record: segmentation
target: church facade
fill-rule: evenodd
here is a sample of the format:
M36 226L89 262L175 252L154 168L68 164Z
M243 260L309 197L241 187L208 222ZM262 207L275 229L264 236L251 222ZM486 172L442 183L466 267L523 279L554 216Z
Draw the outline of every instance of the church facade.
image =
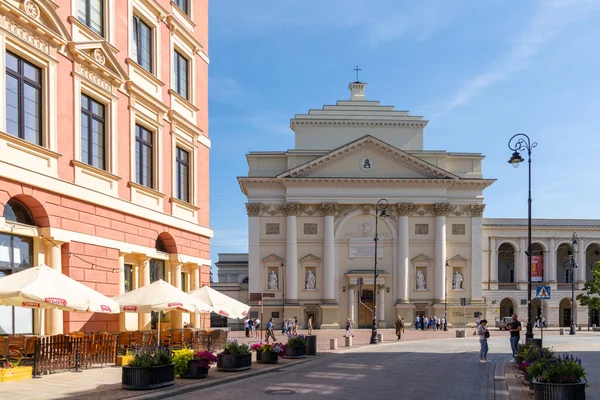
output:
M372 309L376 306L380 327L391 327L397 314L412 322L417 314L440 317L446 315L451 324L459 326L473 321L478 314L493 320L514 311L526 319L526 259L524 255L526 228L522 220L483 220L485 205L483 191L495 181L482 175L482 154L424 150L423 145L424 119L365 98L366 83L354 82L349 85L350 99L296 116L290 122L295 135L295 149L278 152L251 152L247 155L249 175L238 178L241 189L247 197L248 235L247 275L236 273L232 281L227 273L226 263L220 262L219 285L240 285L236 298L246 297L254 312L262 308L266 319L298 318L303 326L311 316L314 325L323 329L340 328L349 317L355 327L369 327L372 323ZM540 281L550 283L554 290L570 294L565 285L573 280L577 291L592 272L565 273L562 262L571 246L570 238L576 222L551 220L535 227L537 263L542 267L544 255L550 259ZM584 221L577 256L582 265L592 265L600 256L600 222ZM559 325L566 317L565 304L551 300L539 305L539 315L545 315L549 323ZM587 310L577 308L579 322L585 319ZM378 265L376 283L374 277L375 259ZM357 290L359 278L363 282L362 291Z

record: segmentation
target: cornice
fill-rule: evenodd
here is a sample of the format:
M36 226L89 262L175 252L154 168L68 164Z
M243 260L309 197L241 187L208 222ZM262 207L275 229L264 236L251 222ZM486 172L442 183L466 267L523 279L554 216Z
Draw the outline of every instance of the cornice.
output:
M243 193L243 194L248 195L248 189L253 189L257 188L262 189L283 189L284 187L282 181L276 178L270 178L238 177L238 182Z
M0 1L0 8L3 14L10 15L11 19L16 24L22 29L29 31L31 35L42 37L49 41L53 47L58 47L66 45L71 39L70 35L67 29L56 12L52 4L46 2L29 0L25 0L16 7L9 1ZM15 32L9 29L13 34Z
M304 119L300 120L296 119L291 120L291 127L298 126L346 126L369 127L414 127L423 128L427 125L427 121L414 121L410 120L406 121L398 121L380 120L376 121L370 120L366 120L362 121L358 120L337 120L333 119L317 119L319 120Z
M371 178L292 178L281 180L283 186L287 188L301 188L305 187L322 188L380 188L424 188L447 189L453 185L453 181L448 180L426 179L414 179L410 178L406 179L386 178L375 179Z

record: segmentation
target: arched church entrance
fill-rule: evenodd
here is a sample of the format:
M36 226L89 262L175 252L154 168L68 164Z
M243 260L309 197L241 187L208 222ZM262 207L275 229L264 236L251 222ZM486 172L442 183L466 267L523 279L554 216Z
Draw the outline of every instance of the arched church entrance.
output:
M559 308L559 323L561 327L570 327L571 323L571 303L570 298L564 298L560 301Z
M502 318L513 316L511 315L515 313L515 308L512 299L508 298L505 298L501 301L500 306L500 319L504 319Z
M373 291L369 290L363 289L361 298L358 309L358 324L359 328L368 328L372 327L373 323Z

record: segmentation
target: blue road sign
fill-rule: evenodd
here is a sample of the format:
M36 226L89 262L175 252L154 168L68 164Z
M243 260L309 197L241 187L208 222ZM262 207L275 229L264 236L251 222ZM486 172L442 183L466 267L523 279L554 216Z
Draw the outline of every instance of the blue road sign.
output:
M542 300L550 300L551 296L551 287L549 286L536 286L536 298Z

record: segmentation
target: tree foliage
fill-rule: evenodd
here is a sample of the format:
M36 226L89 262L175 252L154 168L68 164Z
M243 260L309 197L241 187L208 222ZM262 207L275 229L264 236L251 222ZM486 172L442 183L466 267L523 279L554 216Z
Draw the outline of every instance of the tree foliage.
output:
M583 290L585 293L580 294L576 297L579 302L580 306L589 306L590 309L596 310L600 310L600 297L598 297L600 294L600 265L597 263L595 263L592 268L592 277L585 284Z

